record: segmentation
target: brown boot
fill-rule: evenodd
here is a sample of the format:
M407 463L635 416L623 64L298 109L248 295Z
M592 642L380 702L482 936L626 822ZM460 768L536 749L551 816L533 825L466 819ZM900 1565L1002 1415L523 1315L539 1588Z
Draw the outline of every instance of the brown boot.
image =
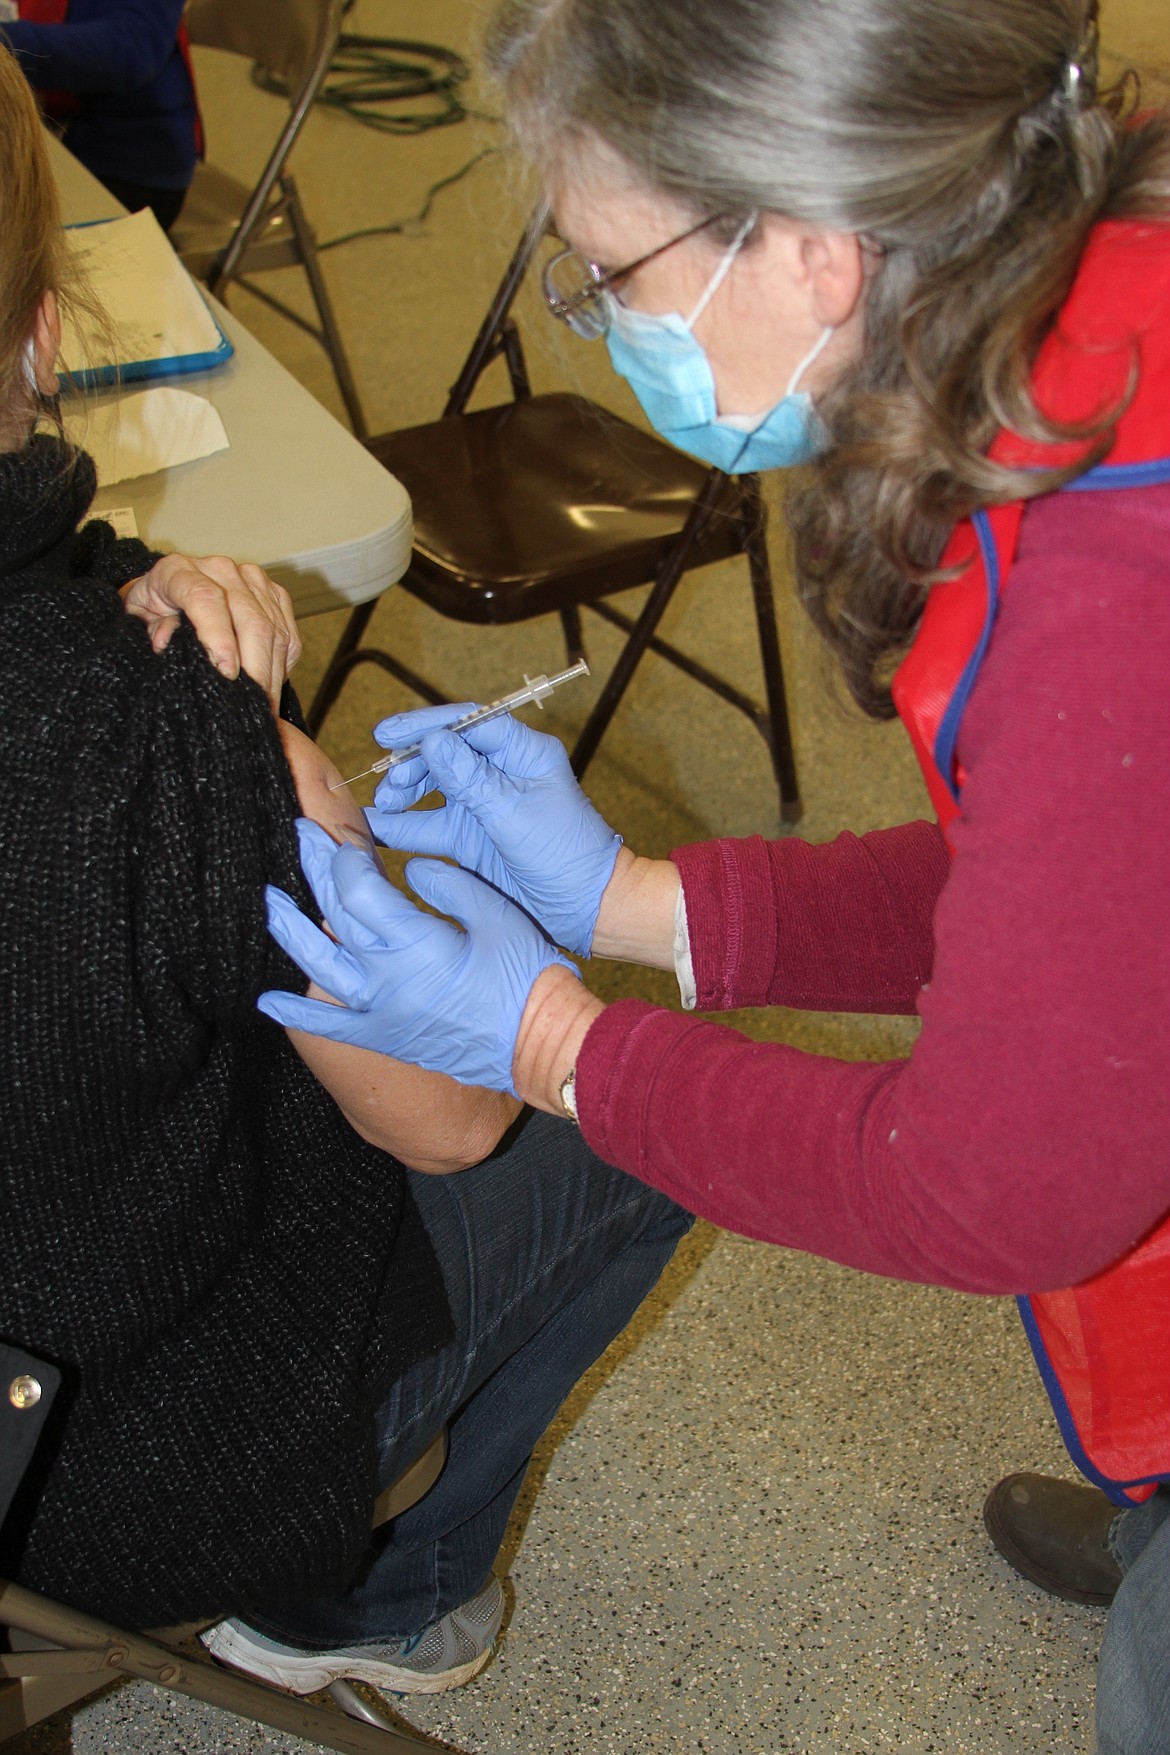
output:
M1002 1479L989 1493L984 1506L984 1522L994 1546L1015 1570L1050 1594L1071 1602L1101 1606L1111 1604L1123 1574L1107 1545L1107 1535L1118 1510L1098 1488L1023 1472Z

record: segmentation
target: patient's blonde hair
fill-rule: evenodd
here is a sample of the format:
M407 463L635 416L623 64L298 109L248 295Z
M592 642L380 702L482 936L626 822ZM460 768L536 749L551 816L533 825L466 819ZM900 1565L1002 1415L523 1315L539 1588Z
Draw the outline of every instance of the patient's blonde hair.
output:
M5 424L25 405L31 413L36 399L24 373L25 350L42 300L47 290L59 294L63 286L65 253L56 188L44 142L44 131L34 97L18 64L9 51L0 44L0 423Z

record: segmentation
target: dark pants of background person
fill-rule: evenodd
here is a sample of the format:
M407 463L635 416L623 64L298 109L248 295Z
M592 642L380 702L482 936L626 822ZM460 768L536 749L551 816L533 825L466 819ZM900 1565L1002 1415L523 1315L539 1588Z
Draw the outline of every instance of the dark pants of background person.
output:
M1120 1513L1110 1532L1110 1546L1125 1575L1108 1614L1098 1670L1097 1715L1098 1755L1166 1755L1170 1748L1170 1489L1162 1487L1141 1506Z
M183 206L187 192L186 188L173 189L144 185L117 178L103 177L101 181L106 188L131 214L149 206L164 231L168 231L175 222Z
M375 1543L359 1580L342 1596L289 1603L278 1622L249 1613L247 1623L283 1643L319 1649L396 1640L413 1634L479 1592L489 1576L534 1446L575 1383L626 1324L655 1282L693 1219L667 1198L596 1159L571 1123L534 1112L491 1160L470 1171L447 1176L411 1175L412 1188L442 1268L459 1340L407 1371L379 1413L380 1481L383 1486L409 1465L445 1423L449 1427L450 1455L436 1485ZM581 1535L565 1531L567 1544Z

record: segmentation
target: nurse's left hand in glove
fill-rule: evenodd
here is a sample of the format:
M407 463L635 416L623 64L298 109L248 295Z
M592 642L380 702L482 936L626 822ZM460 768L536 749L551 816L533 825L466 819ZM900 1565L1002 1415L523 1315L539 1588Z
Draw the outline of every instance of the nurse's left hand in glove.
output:
M267 991L258 1001L261 1010L284 1026L380 1052L451 1076L461 1082L514 1093L512 1064L516 1038L532 986L544 968L560 963L572 968L523 912L474 875L435 860L412 860L406 867L407 882L421 899L457 919L458 926L423 912L386 879L374 855L352 843L338 847L319 826L302 819L298 824L302 866L336 944L305 916L282 890L267 889L269 929L279 944L313 981L340 1002L338 1006L280 991Z

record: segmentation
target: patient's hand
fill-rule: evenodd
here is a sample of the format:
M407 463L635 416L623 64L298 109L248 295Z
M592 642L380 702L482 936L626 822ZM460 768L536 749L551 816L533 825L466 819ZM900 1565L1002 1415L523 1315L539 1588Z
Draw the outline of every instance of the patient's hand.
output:
M518 1113L521 1105L505 1094L464 1086L449 1078L366 1050L337 1044L291 1029L288 1036L314 1074L329 1090L358 1134L417 1170L440 1173L466 1168L488 1155ZM283 747L295 783L302 814L315 820L339 841L348 838L373 846L364 817L345 786L332 790L342 776L310 738L286 722L278 721ZM320 1000L331 997L312 986L309 993Z
M300 655L301 643L289 594L256 565L217 556L196 559L175 553L162 556L147 573L123 587L122 596L127 612L146 622L155 652L164 650L178 624L180 612L186 615L213 665L232 680L244 669L263 688L276 712L285 679Z

